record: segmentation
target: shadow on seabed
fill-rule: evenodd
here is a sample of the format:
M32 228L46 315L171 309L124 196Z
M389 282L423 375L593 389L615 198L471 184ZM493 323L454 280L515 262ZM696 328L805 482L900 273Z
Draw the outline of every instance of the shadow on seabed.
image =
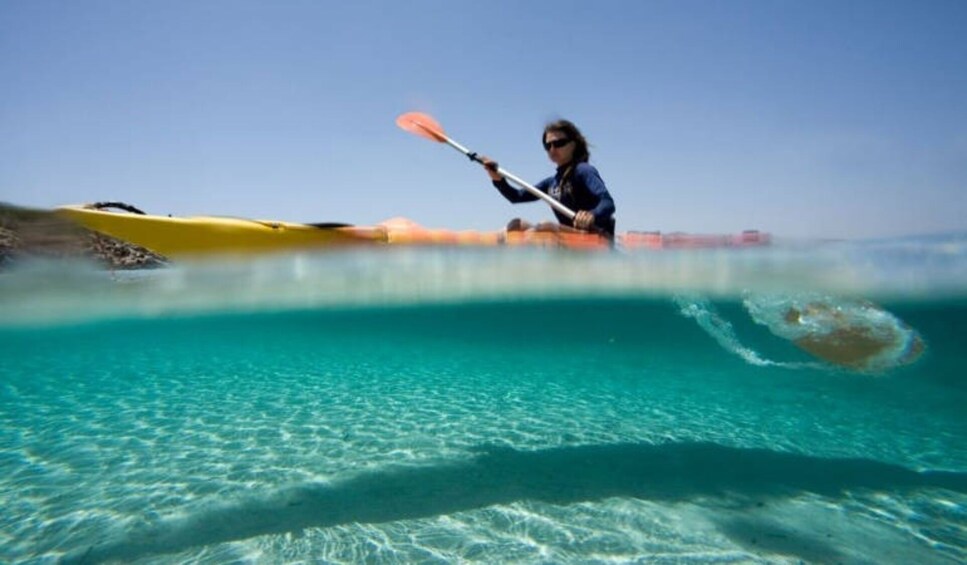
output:
M368 472L328 485L313 484L284 488L266 494L207 507L183 517L164 520L65 557L66 563L94 563L111 560L127 562L150 555L179 552L189 548L305 529L353 523L381 523L442 515L525 500L564 504L618 497L674 502L713 497L765 500L810 493L833 497L853 490L902 491L937 488L967 493L967 472L919 471L866 459L830 459L759 449L740 449L709 443L675 443L658 445L642 444L595 445L526 451L484 445L472 459L452 463ZM731 529L742 528L742 524L725 524Z

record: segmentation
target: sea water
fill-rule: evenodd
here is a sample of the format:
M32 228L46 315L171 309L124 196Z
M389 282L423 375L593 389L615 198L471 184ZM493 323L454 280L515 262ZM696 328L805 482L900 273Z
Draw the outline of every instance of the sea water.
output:
M967 237L949 236L858 243L784 244L758 249L585 253L548 250L389 249L183 263L152 271L111 272L85 264L27 261L0 273L0 563L395 563L399 562L564 563L963 563L967 550Z

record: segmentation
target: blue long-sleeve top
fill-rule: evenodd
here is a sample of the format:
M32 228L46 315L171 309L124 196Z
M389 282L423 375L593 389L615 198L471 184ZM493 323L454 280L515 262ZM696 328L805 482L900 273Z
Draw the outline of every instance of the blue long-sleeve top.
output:
M608 233L614 235L614 221L613 216L616 208L613 200L596 168L585 162L576 165L570 175L561 182L568 166L558 168L555 175L542 180L534 186L574 211L588 210L594 215L596 227ZM518 189L510 185L505 178L492 183L509 202L516 203L535 201L538 197L523 189ZM555 215L561 224L574 227L572 220L554 209Z

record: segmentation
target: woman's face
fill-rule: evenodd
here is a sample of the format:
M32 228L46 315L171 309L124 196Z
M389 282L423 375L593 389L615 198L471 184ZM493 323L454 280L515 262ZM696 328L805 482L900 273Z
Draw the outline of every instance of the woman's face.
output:
M575 144L573 140L569 139L563 132L552 130L545 133L544 140L544 146L550 160L558 166L564 165L568 163L572 160L575 148Z

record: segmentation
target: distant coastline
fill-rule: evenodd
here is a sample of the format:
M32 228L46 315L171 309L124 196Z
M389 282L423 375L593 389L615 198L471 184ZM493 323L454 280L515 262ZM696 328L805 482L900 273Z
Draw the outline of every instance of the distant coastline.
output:
M0 202L0 269L6 269L19 261L34 258L75 259L88 259L111 269L138 269L159 267L168 263L164 258L146 249L86 230L59 217L51 211L23 208Z

